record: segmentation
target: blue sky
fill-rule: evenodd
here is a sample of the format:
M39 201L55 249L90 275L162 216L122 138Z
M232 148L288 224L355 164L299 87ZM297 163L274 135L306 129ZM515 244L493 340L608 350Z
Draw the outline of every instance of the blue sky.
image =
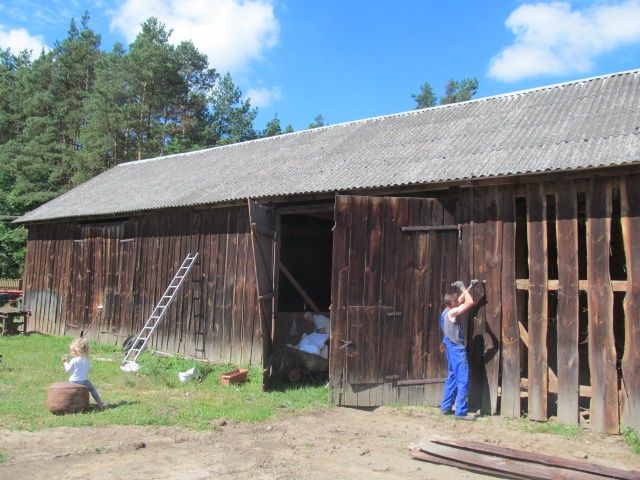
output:
M28 47L37 52L65 38L71 17L79 19L86 10L91 14L90 26L102 35L102 48L108 51L116 40L128 46L138 32L140 22L153 14L173 30L173 41L191 39L198 48L209 55L210 65L222 72L230 71L236 83L260 110L255 127L260 128L277 113L283 125L290 123L297 130L305 129L317 114L322 114L327 125L409 110L415 105L411 96L427 80L439 96L448 78L478 77L480 86L477 98L602 74L640 68L640 0L538 2L506 1L352 0L121 0L109 2L101 0L4 0L0 5L0 46L15 51Z

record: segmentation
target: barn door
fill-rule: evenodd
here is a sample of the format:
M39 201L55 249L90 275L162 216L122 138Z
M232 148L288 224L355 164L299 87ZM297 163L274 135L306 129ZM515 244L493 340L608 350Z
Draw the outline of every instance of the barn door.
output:
M257 289L261 327L261 334L263 342L263 385L267 383L271 367L273 350L272 345L273 340L275 304L276 299L277 271L275 266L278 262L277 236L278 224L278 217L274 210L263 206L249 198L248 203L250 224L251 228Z
M446 372L446 362L439 350L441 339L438 322L442 293L455 279L458 238L458 228L453 212L455 205L436 199L352 196L337 196L335 206L331 322L330 383L332 398L337 404L355 406L373 406L396 403L409 404L437 404Z

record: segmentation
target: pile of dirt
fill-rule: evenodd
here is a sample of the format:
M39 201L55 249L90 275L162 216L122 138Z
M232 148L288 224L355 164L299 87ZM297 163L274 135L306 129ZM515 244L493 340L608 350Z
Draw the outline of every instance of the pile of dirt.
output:
M285 412L277 419L268 422L248 424L222 420L213 422L209 431L196 431L180 428L143 427L59 428L36 432L18 432L0 431L0 450L7 454L9 460L0 467L0 478L18 480L25 479L121 479L134 480L171 479L190 480L216 478L223 479L301 479L308 480L351 479L419 479L484 478L480 475L412 460L408 453L409 445L433 434L478 441L620 467L635 468L640 464L640 456L633 454L620 436L606 436L586 432L577 439L567 439L556 435L524 432L498 417L479 419L475 422L462 422L438 415L435 410L381 408L370 411L344 408L321 409L302 413Z

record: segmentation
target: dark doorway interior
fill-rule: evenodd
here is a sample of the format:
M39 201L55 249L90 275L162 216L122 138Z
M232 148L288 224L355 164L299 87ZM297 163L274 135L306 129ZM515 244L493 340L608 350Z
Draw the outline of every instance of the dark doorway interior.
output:
M331 300L332 239L333 212L310 214L281 215L280 240L280 267L275 332L275 372L281 378L294 383L325 378L328 371L328 353L329 311ZM325 334L327 339L326 348L317 355L312 355L303 350L303 335Z

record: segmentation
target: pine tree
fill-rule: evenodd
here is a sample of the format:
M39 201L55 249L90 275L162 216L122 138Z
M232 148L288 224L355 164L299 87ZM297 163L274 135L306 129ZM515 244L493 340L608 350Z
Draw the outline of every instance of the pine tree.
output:
M212 112L211 129L213 144L220 145L245 141L253 139L257 136L253 126L253 122L257 114L257 109L251 107L250 99L242 100L242 92L233 82L231 76L228 72L219 81L210 98Z

